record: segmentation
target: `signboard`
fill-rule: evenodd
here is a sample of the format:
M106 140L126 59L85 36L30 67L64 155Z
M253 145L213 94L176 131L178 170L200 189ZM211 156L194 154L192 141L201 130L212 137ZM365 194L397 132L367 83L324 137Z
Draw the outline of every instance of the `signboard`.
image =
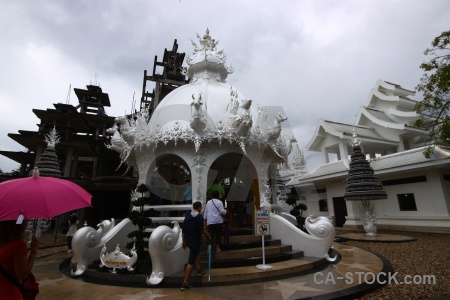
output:
M261 236L262 242L262 252L263 264L258 264L256 267L257 269L265 271L266 270L270 270L274 267L265 264L265 253L264 240L264 236L270 234L270 211L268 210L255 210L255 235L260 236Z
M269 210L256 210L255 213L255 223L263 223L265 222L270 223L270 214Z
M256 223L255 230L255 235L259 236L268 235L270 234L270 223Z
M255 210L255 235L260 236L264 236L265 235L270 234L270 211L268 210Z

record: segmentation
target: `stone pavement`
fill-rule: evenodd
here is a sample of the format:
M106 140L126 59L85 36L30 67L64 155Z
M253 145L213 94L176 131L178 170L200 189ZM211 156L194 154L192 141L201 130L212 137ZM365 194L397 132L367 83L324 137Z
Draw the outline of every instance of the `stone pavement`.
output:
M34 266L33 271L40 285L40 293L37 299L106 299L110 300L119 299L204 299L280 299L287 300L307 298L312 299L334 299L349 296L353 298L372 289L376 288L376 284L370 285L358 282L359 272L368 273L366 280L371 282L373 274L390 271L390 264L375 254L361 249L346 245L335 243L335 249L342 256L338 264L331 264L316 270L312 273L294 277L275 280L242 284L213 286L197 286L188 291L180 291L179 287L148 287L141 285L140 287L118 286L113 282L106 284L101 284L83 281L83 278L74 279L60 272L60 266L72 256L65 251L38 258Z
M337 234L336 238L338 238L357 241L370 242L386 242L390 243L397 242L404 242L415 241L416 239L417 238L402 235L384 234L380 233L375 236L369 236L364 233L360 233L350 232L352 233Z

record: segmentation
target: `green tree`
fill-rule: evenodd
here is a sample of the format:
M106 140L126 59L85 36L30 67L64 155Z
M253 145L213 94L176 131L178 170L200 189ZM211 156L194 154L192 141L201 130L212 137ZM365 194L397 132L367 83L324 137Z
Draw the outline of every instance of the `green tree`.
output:
M414 125L417 127L427 128L429 131L429 142L424 154L428 159L434 151L434 147L439 144L448 144L450 141L450 119L449 115L450 97L450 31L443 32L432 41L432 48L426 49L424 55L430 55L431 59L427 62L423 62L420 67L424 72L416 89L423 93L423 100L416 104L415 110L421 115Z

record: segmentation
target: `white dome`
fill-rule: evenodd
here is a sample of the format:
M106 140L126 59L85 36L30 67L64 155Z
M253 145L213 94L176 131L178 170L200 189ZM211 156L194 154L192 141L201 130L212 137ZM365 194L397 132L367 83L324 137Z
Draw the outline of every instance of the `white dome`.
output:
M190 83L177 88L167 95L158 105L148 121L148 111L144 110L138 113L131 118L121 117L116 117L116 127L110 129L110 134L115 134L114 141L118 149L125 149L124 157L128 156L134 148L147 147L156 147L160 144L177 146L178 141L182 140L186 143L193 143L197 152L203 142L216 142L220 145L224 142L236 145L245 153L247 147L254 145L259 149L270 148L279 156L285 157L291 148L289 141L285 142L281 136L281 123L287 119L280 113L269 120L266 109L253 103L235 88L225 82L226 77L233 72L232 68L226 66L226 56L222 50L218 51L216 47L218 42L211 38L208 30L202 39L199 35L200 47L194 43L194 53L187 60L188 67L185 73L191 78Z
M220 120L226 127L228 120L227 111L232 110L232 100L237 101L238 106L243 104L246 99L244 95L236 90L231 85L209 79L200 79L193 83L190 83L180 87L169 93L157 107L153 114L149 123L149 130L154 131L157 125L161 130L171 130L176 122L183 127L190 128L190 123L192 112L195 108L191 105L193 101L193 97L200 95L203 103L203 107L206 111L207 119L206 127L216 131L217 124ZM253 120L256 120L256 111L252 106L249 111Z
M225 83L226 76L234 71L225 65L226 61L226 56L222 50L218 51L216 47L218 43L209 34L209 29L202 38L198 36L200 46L194 43L194 53L186 59L188 66L186 73L191 79L190 83L176 89L167 95L158 105L152 115L147 129L151 132L186 132L190 131L199 136L205 136L205 130L210 137L216 137L215 133L222 128L233 131L241 136L247 136L257 115L256 110L251 106L251 102L230 85Z

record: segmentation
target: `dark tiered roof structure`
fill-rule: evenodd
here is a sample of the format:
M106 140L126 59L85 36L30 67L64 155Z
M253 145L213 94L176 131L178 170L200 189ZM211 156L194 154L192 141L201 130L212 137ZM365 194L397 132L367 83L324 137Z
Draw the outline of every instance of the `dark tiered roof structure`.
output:
M103 91L98 82L87 85L85 89L73 88L79 102L75 105L64 103L53 103L54 108L43 109L32 109L39 121L37 131L20 130L16 133L11 133L7 135L28 150L24 151L4 151L0 150L0 154L13 160L20 164L20 168L14 176L0 176L0 182L17 177L24 177L31 173L34 167L38 167L41 176L61 177L74 182L81 186L93 195L92 207L86 209L85 216L79 216L90 224L97 224L99 220L112 218L119 219L126 217L129 211L130 191L136 188L138 178L131 171L127 172L126 166L120 166L121 161L118 153L107 149L108 137L106 130L114 125L115 117L107 115L105 108L111 106L109 95ZM189 82L183 74L182 65L185 57L185 53L177 53L178 45L176 39L171 50L165 49L162 61L158 61L155 55L152 75L148 77L146 69L144 72L141 102L141 108L148 108L151 114L166 95L176 88ZM53 130L59 134L59 142L49 147L46 138L48 133ZM154 82L153 92L148 92L149 82Z
M185 53L178 53L178 46L177 41L175 38L172 50L165 49L162 61L160 63L155 55L152 75L148 75L147 70L144 70L143 87L141 101L141 109L147 108L150 114L153 112L164 97L177 88L189 82L184 74L182 66L185 57ZM147 92L147 82L149 81L154 83L154 87L152 92Z
M84 89L74 89L78 102L76 106L68 103L55 103L54 108L32 110L39 120L38 131L29 131L19 130L19 133L11 133L7 135L26 148L27 152L0 151L0 154L10 158L20 163L19 177L25 177L37 166L41 176L63 178L79 185L93 195L92 208L86 208L84 213L80 213L80 219L85 220L90 224L97 224L99 220L111 218L121 219L125 217L128 210L130 191L136 187L137 178L129 172L124 177L125 167L117 169L120 164L120 157L105 146L108 140L105 130L113 126L115 117L106 115L105 107L110 106L109 96L97 84L90 84ZM0 181L11 179L11 177L1 177Z
M347 201L356 201L379 200L386 199L387 195L383 188L383 186L375 175L369 161L367 161L366 156L362 150L359 139L357 139L355 131L353 131L353 137L351 143L353 150L351 157L350 167L348 173L346 191L343 198Z

